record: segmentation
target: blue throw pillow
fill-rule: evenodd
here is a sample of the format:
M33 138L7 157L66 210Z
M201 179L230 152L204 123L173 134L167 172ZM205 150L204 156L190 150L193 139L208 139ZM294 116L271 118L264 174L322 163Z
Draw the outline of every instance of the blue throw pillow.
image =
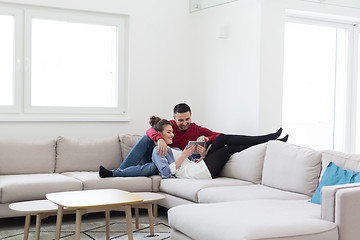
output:
M318 187L309 202L319 204L321 204L321 190L323 186L337 185L342 184L355 183L360 182L360 173L358 172L353 171L349 170L345 170L338 166L332 162L330 162L325 171L320 182Z

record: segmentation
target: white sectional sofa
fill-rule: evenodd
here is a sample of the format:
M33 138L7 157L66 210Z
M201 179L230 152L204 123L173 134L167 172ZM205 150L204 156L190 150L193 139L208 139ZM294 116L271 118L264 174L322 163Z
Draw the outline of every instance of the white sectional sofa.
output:
M187 204L171 208L168 212L169 225L174 229L171 238L175 240L182 239L210 240L214 239L291 240L351 240L360 239L360 183L329 186L322 188L322 205L309 202L315 191L322 175L329 162L333 162L343 168L349 170L360 171L360 155L353 155L332 151L318 151L278 141L272 141L266 144L258 145L233 155L223 170L221 178L212 180L212 183L198 182L190 180L174 182L178 179L163 179L160 184L160 190L193 201L197 200L198 204ZM170 190L171 184L174 189Z
M99 139L78 139L63 137L59 137L55 140L34 141L12 140L0 140L0 218L18 216L21 214L7 208L9 204L15 202L32 200L45 199L45 194L53 192L93 189L115 188L134 192L145 191L153 191L153 182L152 178L145 177L127 178L114 178L100 179L98 173L98 169L101 164L110 169L117 168L140 136L128 135L117 136Z
M98 178L98 168L100 163L109 169L117 168L140 137L133 135L120 135L114 137L99 139L77 139L61 137L55 140L41 141L28 141L0 140L0 217L11 217L20 215L8 208L9 203L29 200L44 199L46 193L52 192L104 188L115 188L134 192L143 191L160 192L167 197L158 203L169 209L168 216L170 226L174 229L171 239L270 239L293 240L332 239L351 240L360 239L360 184L348 184L324 187L322 193L322 205L308 202L316 190L321 176L330 161L346 169L360 171L360 156L331 151L318 151L278 141L274 141L252 147L239 153L234 154L224 168L219 178L208 180L176 179L161 179L160 176L119 178Z

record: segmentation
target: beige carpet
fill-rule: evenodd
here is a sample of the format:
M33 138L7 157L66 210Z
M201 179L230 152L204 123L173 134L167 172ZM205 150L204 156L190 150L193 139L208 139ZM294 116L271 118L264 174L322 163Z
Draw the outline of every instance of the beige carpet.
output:
M155 236L149 238L150 231L146 211L140 211L140 224L139 229L135 229L135 223L133 218L133 224L134 240L146 239L157 240L170 239L170 232L171 230L167 223L166 209L159 209L159 217L154 219ZM105 217L103 213L97 213L95 214L88 214L83 216L81 231L81 240L99 239L105 239L106 232L105 229ZM23 240L24 234L24 218L18 218L0 219L0 240ZM120 212L112 212L110 222L110 239L117 240L123 240L128 239L127 235L125 215ZM75 239L75 215L66 215L63 220L61 235L61 240L68 240ZM56 217L50 217L43 220L42 223L40 239L45 240L50 240L54 239L55 233ZM35 239L35 217L33 217L30 228L29 240Z

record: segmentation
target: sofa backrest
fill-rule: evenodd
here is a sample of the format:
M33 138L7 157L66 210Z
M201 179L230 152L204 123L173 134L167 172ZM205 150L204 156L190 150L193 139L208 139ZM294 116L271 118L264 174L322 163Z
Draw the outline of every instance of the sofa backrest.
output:
M322 165L321 176L319 180L320 181L323 174L329 163L332 162L346 170L350 170L358 172L360 172L360 155L341 152L330 150L324 150L326 151L322 151Z
M262 184L271 187L283 190L304 194L309 196L313 195L317 187L321 169L321 152L292 144L279 141L270 141L267 146L264 161Z
M0 140L0 175L9 174L20 174L43 173L53 173L55 168L55 150L56 140L41 140L43 141L35 140Z
M263 143L249 148L237 153L233 154L225 165L220 174L220 176L228 177L248 181L257 184L261 183L262 173L266 148L268 143Z
M69 138L60 136L57 140L56 155L56 163L55 172L58 173L76 171L98 171L100 164L109 169L114 169L118 168L122 161L121 148L118 136L103 138L80 139L74 138Z
M124 134L119 134L119 136L121 147L122 153L121 151L122 157L123 161L127 156L135 144L137 143L141 136L140 135Z

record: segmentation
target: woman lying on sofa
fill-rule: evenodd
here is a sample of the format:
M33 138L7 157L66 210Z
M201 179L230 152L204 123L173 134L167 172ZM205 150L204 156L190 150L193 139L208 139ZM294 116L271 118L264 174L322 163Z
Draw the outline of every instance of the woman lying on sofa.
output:
M287 141L288 135L281 139L278 139L281 133L282 129L279 129L277 132L265 135L257 136L232 135L220 134L213 143L208 152L205 152L205 148L199 145L186 146L183 151L177 148L172 148L168 147L166 156L160 156L157 145L153 150L152 159L159 171L162 178L170 178L175 177L180 178L203 179L210 179L218 177L219 174L231 155L238 152L255 145L267 142L271 140L276 140ZM173 133L171 123L167 120L152 116L150 122L153 128L158 131L168 145L172 143ZM198 159L192 159L191 154L192 156L195 150L202 156Z

